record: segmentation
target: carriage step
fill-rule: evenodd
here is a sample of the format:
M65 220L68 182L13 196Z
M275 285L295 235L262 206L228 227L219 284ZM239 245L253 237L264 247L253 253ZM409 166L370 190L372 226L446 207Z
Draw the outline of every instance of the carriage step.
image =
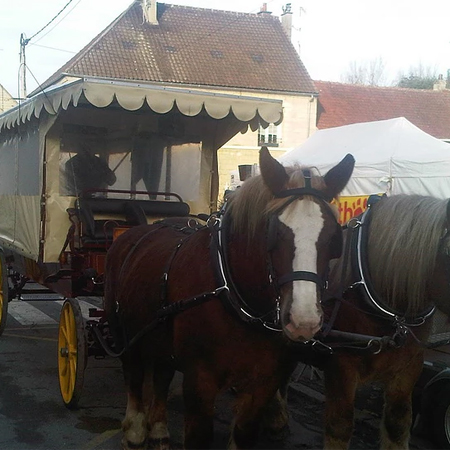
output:
M20 292L20 300L58 300L63 298L63 296L51 290L46 287L32 281L28 281L25 285Z
M44 288L40 289L36 288L37 289L28 289L24 288L21 292L23 294L43 294L47 293L51 294L55 294L55 292L49 289Z

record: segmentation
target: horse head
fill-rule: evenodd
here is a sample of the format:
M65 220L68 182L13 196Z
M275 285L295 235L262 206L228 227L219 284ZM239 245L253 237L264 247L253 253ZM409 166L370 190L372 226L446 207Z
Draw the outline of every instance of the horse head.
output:
M324 176L312 175L314 169L298 167L286 168L273 158L264 146L260 153L260 167L262 179L273 197L268 206L268 244L269 260L272 267L274 281L278 287L281 309L281 325L286 336L292 341L302 341L311 339L319 330L322 324L322 309L320 304L321 294L327 279L329 260L340 256L342 249L342 232L337 220L337 212L329 202L339 194L347 183L352 173L355 162L353 156L348 155Z

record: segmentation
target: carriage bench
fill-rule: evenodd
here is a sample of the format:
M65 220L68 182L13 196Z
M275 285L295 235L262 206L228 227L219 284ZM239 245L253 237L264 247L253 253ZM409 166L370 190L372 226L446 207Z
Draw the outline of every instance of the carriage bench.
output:
M76 200L75 207L68 210L72 223L74 215L79 224L79 228L78 232L81 240L81 246L100 245L104 245L112 242L113 238L114 229L118 227L125 228L149 223L149 219L156 219L162 217L176 217L189 215L190 209L188 204L180 200L174 201L131 199L111 198L89 197L81 197Z

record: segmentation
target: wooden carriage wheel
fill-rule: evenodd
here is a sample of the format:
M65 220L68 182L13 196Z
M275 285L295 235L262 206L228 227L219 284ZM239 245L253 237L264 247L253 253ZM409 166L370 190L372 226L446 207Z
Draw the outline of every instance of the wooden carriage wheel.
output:
M1 336L6 326L8 311L9 294L8 287L8 281L6 265L4 256L2 252L0 252L0 334Z
M61 311L59 327L58 346L58 370L60 390L63 401L67 408L72 409L77 407L82 392L87 354L87 346L84 323L79 303L76 299L70 298L65 300Z

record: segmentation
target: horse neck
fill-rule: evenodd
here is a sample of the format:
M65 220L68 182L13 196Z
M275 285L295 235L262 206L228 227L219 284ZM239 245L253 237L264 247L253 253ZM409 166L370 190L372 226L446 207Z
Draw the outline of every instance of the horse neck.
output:
M241 295L262 302L268 301L273 295L273 291L269 284L268 262L267 241L265 229L262 226L251 240L245 233L237 232L231 232L227 240L227 246L228 261L232 277L235 284L239 290Z
M351 248L347 246L349 235L347 228L343 232L343 248L341 257L330 260L329 284L327 290L329 295L333 297L340 297L345 290L356 280L352 280L351 261Z

